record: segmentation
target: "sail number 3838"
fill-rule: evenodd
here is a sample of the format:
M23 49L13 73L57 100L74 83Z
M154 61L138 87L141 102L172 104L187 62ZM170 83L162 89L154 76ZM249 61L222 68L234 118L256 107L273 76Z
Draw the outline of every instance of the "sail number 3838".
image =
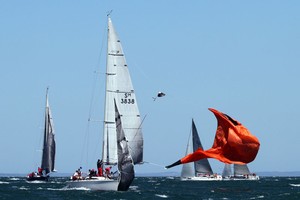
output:
M131 98L131 93L124 93L124 98L121 98L121 104L134 104L135 103L135 99L133 98Z

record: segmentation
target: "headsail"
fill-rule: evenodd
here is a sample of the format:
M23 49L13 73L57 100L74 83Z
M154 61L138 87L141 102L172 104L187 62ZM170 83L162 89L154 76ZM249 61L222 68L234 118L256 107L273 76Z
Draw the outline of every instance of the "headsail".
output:
M218 121L218 125L213 146L209 149L204 151L204 150L200 148L195 152L186 156L174 163L165 167L168 168L181 164L185 163L192 162L205 158L214 158L220 160L221 162L228 163L243 164L248 163L254 160L258 152L260 144L257 138L250 133L241 123L233 119L227 115L220 112L214 109L208 109L214 113Z
M104 162L111 164L117 164L117 140L115 135L116 127L114 119L114 99L119 110L122 115L122 124L127 141L128 139L129 150L135 164L143 162L143 139L141 127L141 121L134 89L133 88L128 68L121 43L110 18L108 18L108 36L106 80L106 93L104 135L105 141L104 139L103 158Z
M117 131L117 139L118 145L117 143L118 149L118 168L120 172L120 181L118 187L118 191L127 191L134 178L134 167L132 159L129 153L128 145L126 139L123 128L122 127L121 116L119 112L116 103L115 105L115 119Z
M55 154L56 146L54 136L55 136L54 132L53 121L51 112L48 100L48 89L47 87L46 101L45 118L44 137L43 151L41 168L46 171L46 175L47 174L50 172L54 171L55 161Z

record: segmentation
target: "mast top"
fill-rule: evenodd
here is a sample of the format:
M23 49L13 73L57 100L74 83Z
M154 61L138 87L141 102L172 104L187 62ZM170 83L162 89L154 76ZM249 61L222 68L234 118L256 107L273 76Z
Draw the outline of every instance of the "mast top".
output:
M110 17L110 13L111 14L113 10L111 10L107 12L107 17Z

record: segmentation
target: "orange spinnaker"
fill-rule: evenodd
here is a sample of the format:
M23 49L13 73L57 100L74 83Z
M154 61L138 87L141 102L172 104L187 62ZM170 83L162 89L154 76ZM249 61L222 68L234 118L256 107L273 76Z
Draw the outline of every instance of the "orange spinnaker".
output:
M165 167L169 168L177 165L195 161L205 158L214 158L219 160L222 162L230 164L234 163L237 164L245 164L250 162L254 160L258 152L260 144L258 139L254 136L239 122L233 119L227 115L220 112L214 109L210 108L208 109L213 112L217 119L218 125L213 146L209 150L204 150L200 148L193 153L189 154L173 164Z

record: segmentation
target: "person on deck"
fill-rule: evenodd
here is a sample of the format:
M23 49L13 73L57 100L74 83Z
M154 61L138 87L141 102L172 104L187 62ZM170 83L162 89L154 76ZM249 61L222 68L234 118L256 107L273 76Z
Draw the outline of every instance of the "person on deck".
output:
M111 174L110 171L112 167L113 166L108 166L110 167L105 168L105 174L107 178L111 178Z
M98 160L97 162L98 176L103 176L103 168L102 170L103 161L99 159Z
M40 175L42 175L43 169L39 167L38 168L38 175L42 176Z

